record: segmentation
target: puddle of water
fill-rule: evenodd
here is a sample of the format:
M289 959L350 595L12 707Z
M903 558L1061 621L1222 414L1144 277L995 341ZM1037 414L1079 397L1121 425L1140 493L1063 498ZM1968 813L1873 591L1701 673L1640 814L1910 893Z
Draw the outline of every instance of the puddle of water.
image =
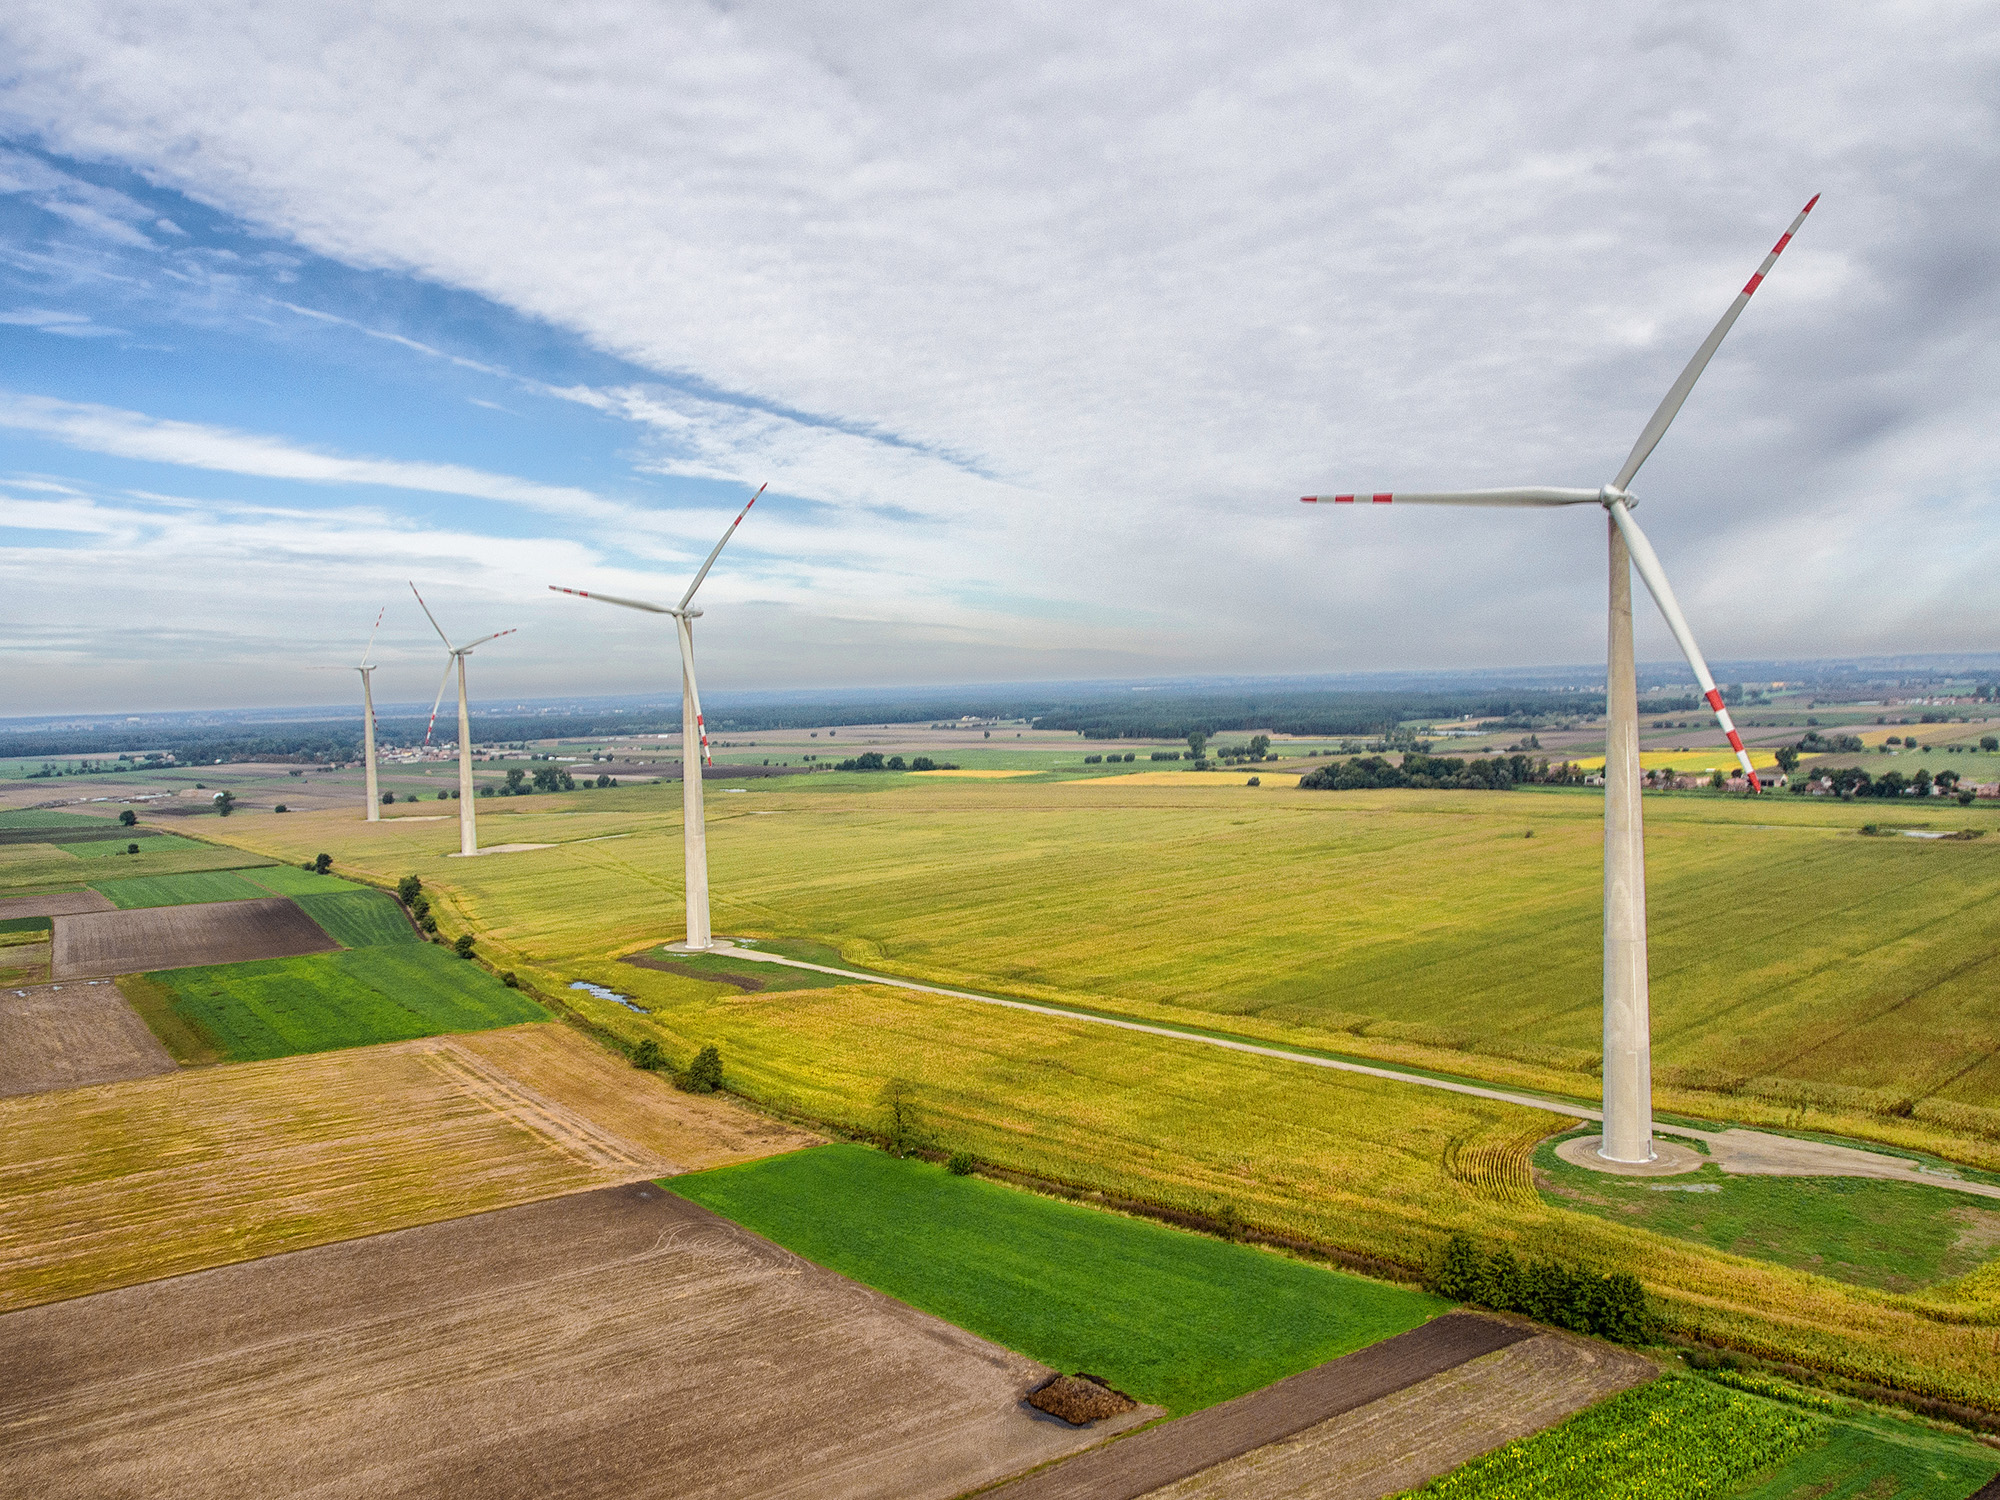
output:
M587 981L572 981L569 988L584 991L599 999L616 1003L638 1014L650 1014L649 1009L638 1004L629 997L603 986Z

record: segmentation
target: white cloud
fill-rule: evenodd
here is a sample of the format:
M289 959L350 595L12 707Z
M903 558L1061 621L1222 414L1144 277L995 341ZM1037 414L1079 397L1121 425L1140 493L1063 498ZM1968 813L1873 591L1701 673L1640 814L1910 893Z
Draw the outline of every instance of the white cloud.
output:
M0 20L11 63L3 109L58 150L121 162L319 253L475 291L659 371L661 383L567 393L639 425L638 466L665 475L762 481L815 504L765 519L761 569L715 580L813 619L867 606L914 620L965 608L1031 671L1046 633L1149 652L1155 669L1282 669L1585 660L1602 651L1601 523L1589 516L1311 515L1289 497L1332 486L1602 481L1699 338L1801 201L1827 195L1641 479L1647 523L1712 654L1734 639L1778 650L1995 646L1978 587L1992 556L2000 221L2000 14L1961 6L1566 7L1358 6L824 7L622 3L323 7L196 0L169 13L103 0L29 0ZM273 477L386 484L564 508L563 489L417 461L349 459L271 440L72 409L35 430ZM130 226L142 221L46 183L36 190ZM884 675L917 670L885 640ZM1930 521L1938 495L1978 497Z

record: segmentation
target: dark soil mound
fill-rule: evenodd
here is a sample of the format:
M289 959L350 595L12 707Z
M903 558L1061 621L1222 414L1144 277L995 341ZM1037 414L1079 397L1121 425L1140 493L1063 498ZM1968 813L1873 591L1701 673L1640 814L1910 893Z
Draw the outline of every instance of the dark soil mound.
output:
M1112 1388L1100 1377L1082 1373L1076 1375L1055 1375L1031 1392L1026 1399L1030 1405L1073 1425L1080 1426L1135 1409L1138 1403L1128 1396Z

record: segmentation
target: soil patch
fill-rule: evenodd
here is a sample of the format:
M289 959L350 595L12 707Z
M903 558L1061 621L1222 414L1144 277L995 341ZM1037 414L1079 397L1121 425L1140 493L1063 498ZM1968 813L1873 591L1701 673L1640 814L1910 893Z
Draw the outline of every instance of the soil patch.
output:
M255 899L56 916L52 977L58 979L182 968L336 951L340 946L287 897Z
M0 1098L173 1072L176 1064L110 981L88 981L0 992Z
M1284 1439L1475 1359L1535 1336L1535 1328L1470 1313L1450 1313L1417 1328L1221 1404L1198 1411L1026 1477L994 1492L1008 1500L1133 1500L1253 1450Z
M639 968L668 973L701 981L728 984L747 992L759 992L769 987L768 983L761 978L714 969L701 969L688 965L640 954L624 957L620 962Z
M1552 1333L1524 1340L1192 1476L1157 1492L1150 1500L1280 1500L1308 1493L1316 1500L1373 1500L1413 1489L1499 1446L1536 1433L1611 1395L1653 1379L1658 1371L1645 1359L1601 1343Z
M1026 1398L1029 1405L1075 1426L1083 1426L1134 1410L1139 1404L1127 1395L1114 1389L1100 1377L1080 1373L1076 1375L1057 1375L1034 1390Z
M81 890L54 894L0 898L0 919L50 916L112 911L117 909L115 904L97 890Z
M212 1270L0 1317L0 1362L17 1376L0 1389L0 1485L10 1493L213 1497L311 1493L321 1497L477 1495L484 1499L781 1496L833 1500L885 1495L942 1500L1070 1452L1097 1438L1034 1414L1019 1399L1048 1369L800 1259L645 1182Z

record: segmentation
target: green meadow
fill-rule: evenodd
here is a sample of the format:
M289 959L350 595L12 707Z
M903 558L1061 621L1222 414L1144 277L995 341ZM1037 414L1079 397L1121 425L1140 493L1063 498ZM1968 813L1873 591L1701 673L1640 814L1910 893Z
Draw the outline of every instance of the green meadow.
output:
M860 1146L836 1145L671 1179L666 1187L824 1266L1064 1372L1090 1371L1139 1400L1178 1414L1205 1407L1416 1326L1448 1306L1428 1294L1335 1272L1251 1248L1030 1193Z

